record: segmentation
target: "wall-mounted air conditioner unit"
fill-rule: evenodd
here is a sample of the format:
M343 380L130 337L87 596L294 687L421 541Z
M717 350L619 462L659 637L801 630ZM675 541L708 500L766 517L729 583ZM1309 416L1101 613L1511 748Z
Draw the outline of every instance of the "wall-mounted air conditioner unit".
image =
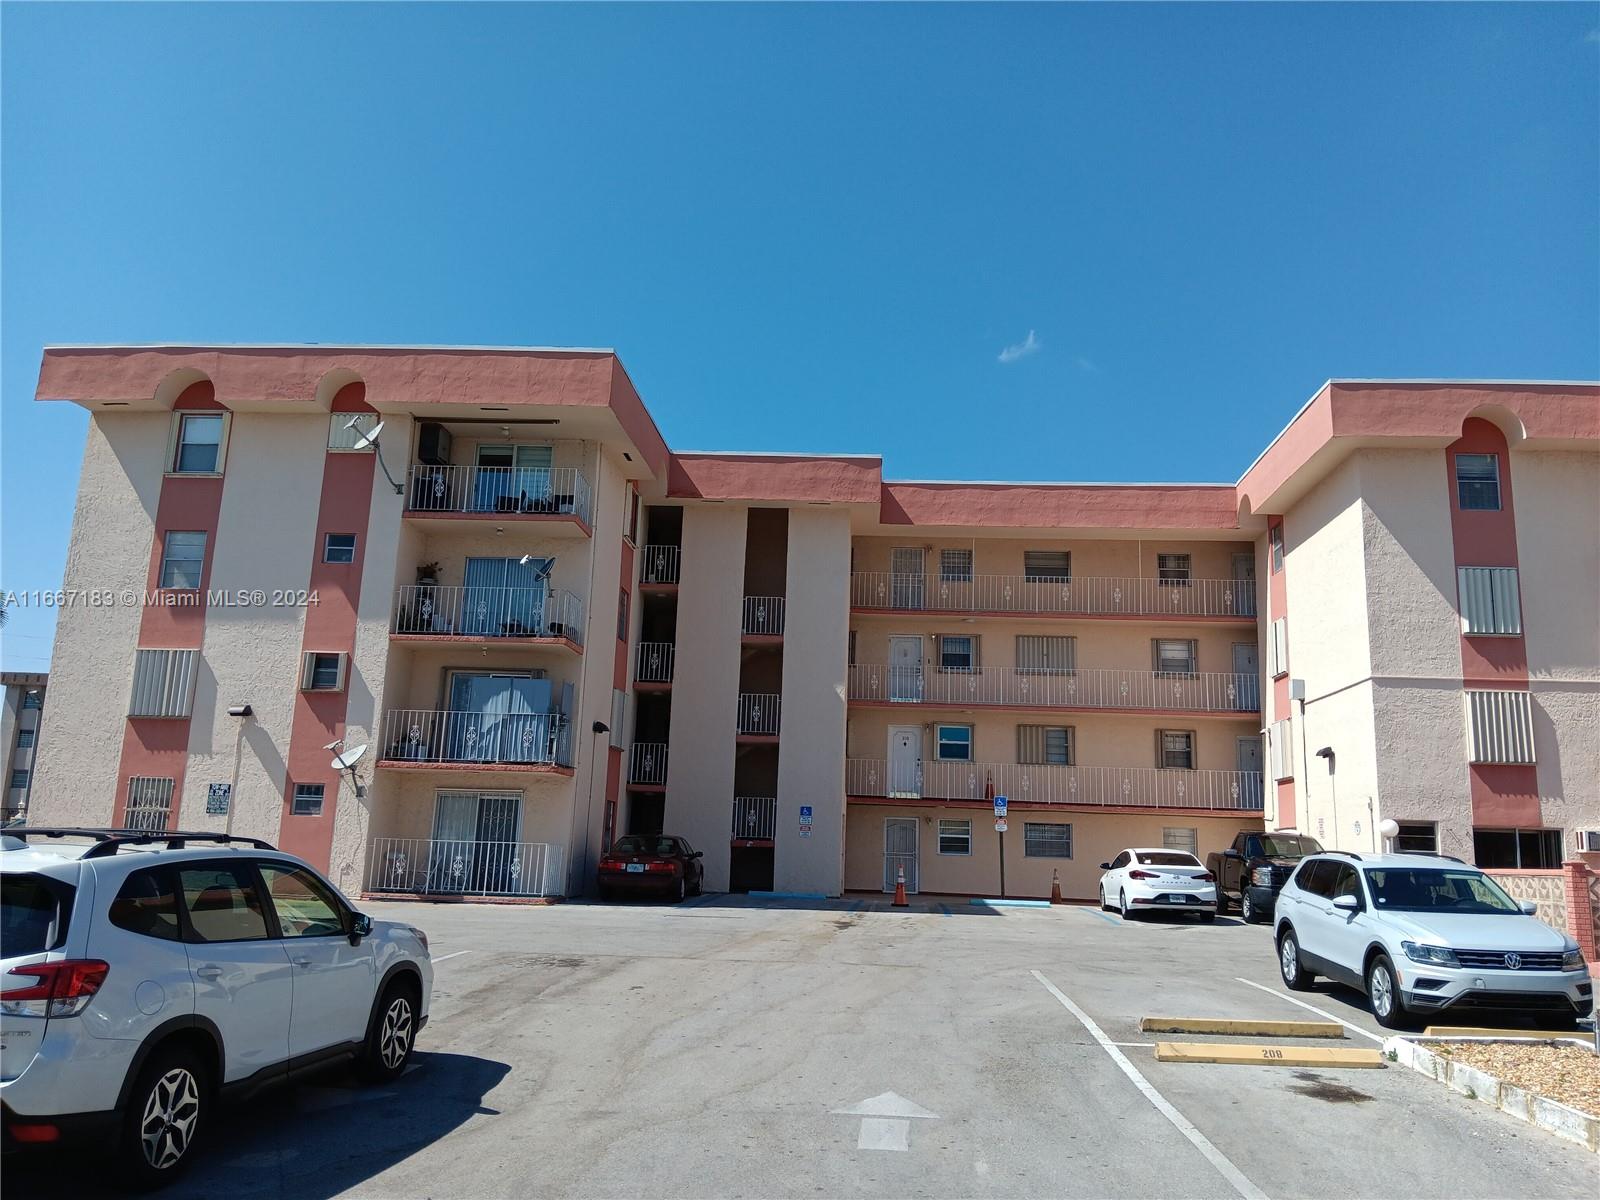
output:
M1576 835L1577 847L1579 851L1594 852L1600 852L1600 830L1577 830Z

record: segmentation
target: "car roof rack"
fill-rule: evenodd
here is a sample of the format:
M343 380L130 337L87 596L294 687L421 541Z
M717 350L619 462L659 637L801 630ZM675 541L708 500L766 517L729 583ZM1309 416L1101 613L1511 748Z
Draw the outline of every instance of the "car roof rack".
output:
M1412 851L1399 851L1395 853L1411 856L1419 856L1439 858L1457 862L1466 865L1458 856L1446 854L1436 851L1410 850Z
M95 843L81 856L85 859L113 856L123 846L164 844L167 849L183 849L190 842L247 845L254 849L276 851L276 846L257 838L198 830L153 831L130 829L63 827L24 827L6 831L26 842L29 836L52 838L88 837Z
M1326 849L1320 852L1324 854L1347 856L1356 861L1363 861L1361 855L1355 852L1346 850L1340 850Z

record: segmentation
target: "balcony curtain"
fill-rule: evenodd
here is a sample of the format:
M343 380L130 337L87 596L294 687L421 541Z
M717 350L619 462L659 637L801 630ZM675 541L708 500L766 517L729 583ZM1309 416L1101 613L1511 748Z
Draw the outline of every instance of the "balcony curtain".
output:
M553 464L553 446L489 444L478 446L473 496L475 511L538 511L551 495L551 472Z
M524 564L517 558L470 557L466 560L462 624L463 632L476 635L537 636L544 634L543 614L547 571L552 560L534 558Z

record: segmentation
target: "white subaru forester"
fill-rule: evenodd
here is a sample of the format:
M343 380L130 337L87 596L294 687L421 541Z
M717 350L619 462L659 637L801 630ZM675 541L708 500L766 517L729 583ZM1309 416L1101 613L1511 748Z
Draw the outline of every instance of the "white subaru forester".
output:
M114 1151L116 1181L135 1188L160 1185L187 1165L204 1139L218 1104L339 1058L352 1058L371 1080L390 1080L402 1072L427 1016L433 976L426 936L409 925L376 921L358 912L315 869L263 842L201 833L10 829L0 852L0 1107L6 1150L91 1138Z

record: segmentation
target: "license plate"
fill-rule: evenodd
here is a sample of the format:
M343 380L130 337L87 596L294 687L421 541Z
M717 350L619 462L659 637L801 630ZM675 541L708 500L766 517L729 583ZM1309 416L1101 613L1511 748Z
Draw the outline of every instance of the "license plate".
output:
M1183 904L1196 903L1197 899L1193 896L1174 894L1164 894L1158 897L1158 902L1169 904Z
M626 866L627 873L643 873L645 868L643 864L637 863L631 863Z

